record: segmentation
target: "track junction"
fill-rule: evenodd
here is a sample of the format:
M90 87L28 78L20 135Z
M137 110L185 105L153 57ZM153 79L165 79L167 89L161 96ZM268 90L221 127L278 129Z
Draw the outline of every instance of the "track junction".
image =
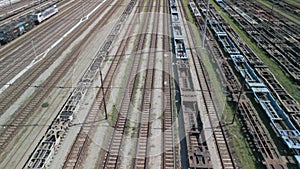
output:
M1 24L26 15L37 8L55 3L60 11L56 15L22 33L21 36L0 47L1 56L0 61L1 82L0 91L0 149L0 168L171 168L223 168L230 169L243 167L232 141L231 125L241 124L241 131L259 167L284 169L300 165L300 104L284 88L276 79L274 75L259 57L239 36L212 5L206 6L206 0L156 0L142 1L132 0L58 1L46 1L36 2L23 1L15 6L22 4L20 8L0 15ZM261 48L280 65L281 69L297 84L299 83L298 59L299 47L298 30L290 27L300 27L292 21L285 19L278 19L278 13L270 13L266 8L247 1L215 0L217 4L235 20L252 39ZM227 103L234 106L232 123L228 123L219 102L218 94L213 84L205 56L206 51L209 56L209 60L213 65L226 95ZM279 1L275 6L281 9L290 9L295 14L299 13L298 8L291 4ZM206 42L201 50L199 41L202 37ZM199 31L203 32L207 28L206 34L197 38ZM191 13L194 20L188 20ZM196 23L196 30L190 23Z

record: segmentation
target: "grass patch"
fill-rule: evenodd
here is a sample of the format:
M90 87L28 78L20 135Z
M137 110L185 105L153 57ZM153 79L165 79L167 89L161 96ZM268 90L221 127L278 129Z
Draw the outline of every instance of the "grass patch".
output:
M161 115L157 117L157 119L162 120L163 118L163 114L161 114Z
M132 126L132 131L131 138L135 138L137 134L137 129L135 125L133 128Z
M113 104L113 108L111 113L108 113L108 118L112 119L110 121L110 125L114 124L114 123L117 119L118 115L118 111L115 104L114 106Z
M300 102L300 90L298 87L291 78L288 77L278 65L278 63L274 62L265 52L264 50L257 47L257 46L239 26L231 19L229 15L222 10L214 1L212 1L212 5L216 8L225 20L239 36L254 52L268 67L269 69L278 81L287 91L292 96L299 102Z
M146 9L150 6L147 6L147 4L149 0L145 0L141 2L144 2L141 4L143 8L142 12L143 11L144 12L148 12L147 10L149 9ZM150 12L152 11L148 11Z
M293 5L298 7L299 9L300 7L300 1L296 0L282 0L289 3Z
M241 126L239 122L235 124L228 127L231 134L232 142L235 152L241 164L241 168L246 169L252 169L257 168L255 163L255 159L253 154L252 153L248 143L241 130Z
M130 128L130 120L127 120L125 127L125 134L128 135Z
M276 12L292 21L299 25L300 25L300 18L298 17L297 16L297 15L291 13L291 11L286 10L277 8L276 5L274 5L270 2L263 0L257 0L259 3L267 7L271 10L273 7L273 12Z
M135 78L136 78L135 81L133 91L134 89L133 93L133 97L132 97L134 102L135 100L136 102L136 96L139 85L140 79L140 73L138 73Z
M226 96L225 96L222 84L218 74L216 71L217 66L211 56L211 53L205 49L197 47L197 53L199 53L201 57L201 60L209 76L210 80L211 87L214 91L215 96L218 101L218 106L221 111L218 112L223 113L225 123L230 123L232 119L234 110L234 105L230 105L230 103L227 103ZM248 143L246 139L241 131L242 125L237 121L232 125L228 125L229 132L232 138L231 142L234 150L243 168L247 169L251 169L256 168L255 159L254 155L252 153ZM199 29L193 26L193 31L194 37L200 37L195 39L198 46L202 46L201 36ZM182 2L184 2L186 10L187 12L189 9L187 0ZM188 20L192 21L193 19L189 11L186 16L189 17Z
M113 122L117 120L117 116L118 112L116 109L114 112L109 115L111 117L111 121L113 121Z
M118 95L116 99L115 100L115 104L113 105L113 109L111 113L108 113L108 117L111 119L110 124L113 124L117 118L118 114L118 110L117 107L122 101L123 97L122 93L123 95L124 90L126 90L126 88L121 87L118 92ZM124 71L125 72L123 76L122 77L122 83L120 84L124 84L126 85L128 83L129 77L131 66L127 66L131 64L133 60L132 58L134 58L130 55L131 56L127 58L126 67ZM107 99L105 100L110 100L112 95L109 95ZM124 59L122 59L123 61L124 63ZM116 104L118 105L115 105Z
M49 106L49 103L48 102L44 102L41 106L43 108L45 108Z
M187 0L183 1L183 2L185 9L187 12L187 20L192 21L193 21L193 22L190 22L194 37L198 37L200 38L195 38L196 40L196 48L197 54L200 54L201 60L209 76L210 83L211 87L214 91L214 97L215 95L218 101L218 106L220 110L222 110L226 100L225 97L224 92L220 78L216 71L217 67L213 60L210 56L211 55L208 50L202 48L202 39L202 35L200 35L200 31L197 27L194 21L194 19L190 11L189 5ZM217 112L222 112L220 111L219 111Z
M186 12L185 16L184 16L186 20L194 24L196 24L196 21L195 21L193 16L191 12L190 13L190 9L191 10L189 6L189 1L187 0L186 0L182 1L182 2L185 9L185 11L189 11L189 12Z
M228 101L226 105L225 106L224 110L226 113L225 122L227 125L231 138L231 143L233 147L235 153L240 163L242 169L251 169L258 168L257 166L259 165L256 161L255 157L253 153L245 136L242 131L243 127L239 119L238 121L238 116L236 116L235 123L231 124L234 112L235 112L235 108L236 104Z

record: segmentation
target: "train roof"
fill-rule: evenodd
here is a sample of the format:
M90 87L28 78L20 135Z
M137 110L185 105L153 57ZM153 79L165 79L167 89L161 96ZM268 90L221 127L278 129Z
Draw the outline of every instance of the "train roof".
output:
M300 155L296 155L294 156L297 162L299 168L300 166Z
M10 22L6 23L5 24L0 26L0 30L7 30L11 28L16 28L14 27L21 25L19 24L23 24L27 22L33 21L33 19L32 15L25 15L27 16L23 16L15 20L11 20Z
M32 14L34 14L45 11L47 9L52 8L54 8L52 7L57 8L55 4L53 5L54 4L45 6L41 9L35 9L35 12Z

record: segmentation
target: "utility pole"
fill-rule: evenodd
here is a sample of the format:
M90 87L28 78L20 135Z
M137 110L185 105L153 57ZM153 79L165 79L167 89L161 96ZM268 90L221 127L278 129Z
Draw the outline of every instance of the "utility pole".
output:
M83 0L81 4L82 14L82 18L86 17L85 16L84 9L84 2Z
M271 21L271 17L273 17L273 12L274 2L272 5L271 12L269 16L267 26L267 30L269 30L270 23Z
M13 11L14 10L12 4L11 0L9 0L11 9Z
M237 113L238 108L242 94L243 94L244 88L247 78L247 74L245 74L245 80L244 80L240 90L239 93L238 99L236 104L235 109L234 111L232 120L230 124L233 124L235 119L235 117Z
M33 39L31 39L31 41L32 47L34 51L35 57L37 56L36 50L34 44Z
M105 99L104 90L103 86L102 73L100 69L99 73L100 71L100 75L101 87L103 98L104 107L105 113L105 120L107 120L107 111Z
M202 46L203 50L205 47L205 43L206 35L207 23L208 17L209 3L211 1L208 0L207 3L206 12L205 21L203 34L202 38L203 37Z

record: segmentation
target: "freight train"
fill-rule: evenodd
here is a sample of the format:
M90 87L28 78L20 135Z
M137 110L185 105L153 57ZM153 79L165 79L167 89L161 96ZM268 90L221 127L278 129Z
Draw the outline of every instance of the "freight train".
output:
M211 17L208 22L213 32L220 44L231 59L236 69L240 74L254 95L255 99L257 102L265 112L274 128L277 132L278 136L282 139L283 143L287 145L287 147L293 154L297 163L298 167L300 167L300 132L295 126L288 114L283 110L277 100L276 101L271 92L267 87L267 86L259 77L255 71L250 65L247 60L245 56L239 51L237 46L224 28L219 22ZM215 0L221 6L229 6L222 0ZM243 14L251 24L256 24L255 20L252 19Z
M186 47L184 40L183 30L181 26L180 16L176 0L169 0L171 17L172 26L173 40L173 45L176 58L177 59L181 59L185 60L189 58L187 54Z
M24 16L16 20L10 22L1 26L0 29L0 45L3 45L15 39L25 33L29 31L36 25L44 21L57 13L58 13L58 9L55 4L50 6L48 6L41 10L39 10L30 15Z

